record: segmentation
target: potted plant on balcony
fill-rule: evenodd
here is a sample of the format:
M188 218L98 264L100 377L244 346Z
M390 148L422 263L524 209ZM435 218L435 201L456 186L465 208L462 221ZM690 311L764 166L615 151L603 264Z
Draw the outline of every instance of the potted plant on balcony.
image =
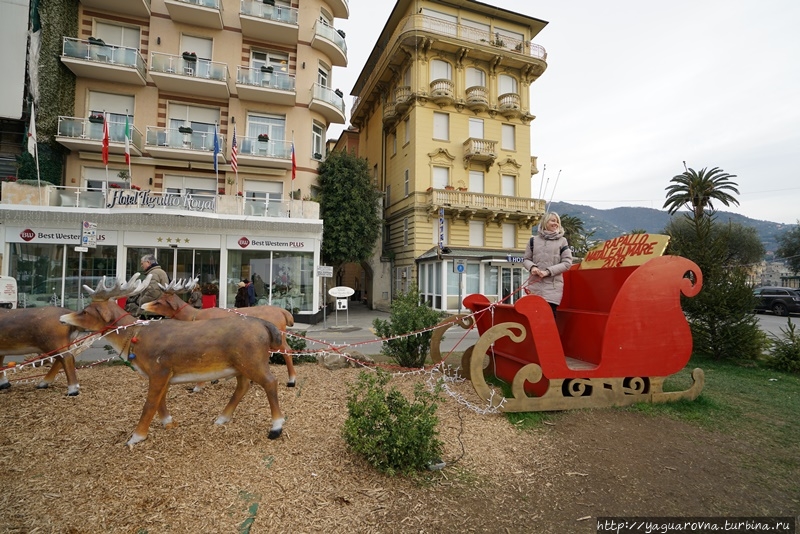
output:
M104 118L103 114L97 113L91 113L88 119L90 123L103 123L104 119Z
M182 134L191 134L193 133L193 129L191 127L185 126L180 126L178 129L178 131Z
M182 54L183 59L187 61L195 61L197 60L197 56L195 52L191 52L185 51Z
M274 67L270 65L262 65L260 68L261 72L268 73L273 73Z
M447 190L453 190L455 189L454 186L450 185L446 185L445 188Z
M265 5L275 6L275 0L262 0Z
M123 169L118 172L117 175L120 179L127 181L130 177L129 173L127 169Z
M346 35L344 31L342 30L337 30L337 32L343 39L346 38Z
M257 140L264 143L269 142L270 138L269 138L268 134L264 133L258 135Z
M339 98L343 98L343 92L339 89L337 88L334 92Z

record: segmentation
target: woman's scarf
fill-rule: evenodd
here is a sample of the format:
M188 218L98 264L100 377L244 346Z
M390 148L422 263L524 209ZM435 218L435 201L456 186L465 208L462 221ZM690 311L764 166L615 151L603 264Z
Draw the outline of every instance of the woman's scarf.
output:
M546 230L546 221L548 221L552 213L546 213L542 219L539 224L538 234L545 240L555 240L559 239L564 236L564 229L559 224L559 229L556 231L550 231Z

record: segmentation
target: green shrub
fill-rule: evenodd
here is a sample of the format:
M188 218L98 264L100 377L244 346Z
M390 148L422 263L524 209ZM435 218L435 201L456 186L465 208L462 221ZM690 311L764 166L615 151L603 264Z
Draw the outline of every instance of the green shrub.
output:
M307 343L305 339L306 331L291 332L300 337L286 336L287 343L292 350L298 352L304 351L307 347ZM285 364L284 354L275 352L270 355L270 363L275 364ZM293 362L315 362L316 358L312 355L304 355L293 355Z
M776 337L772 342L772 357L769 361L770 367L781 371L793 373L800 373L800 335L796 332L796 328L791 319L788 319L788 324L786 329L781 329L783 337Z
M387 391L385 387L392 375L379 369L376 373L360 372L357 382L348 385L348 416L342 431L343 437L348 445L382 473L392 476L396 474L408 474L425 469L428 465L438 462L441 457L443 445L437 438L438 434L436 428L438 421L436 414L439 388L432 393L425 390L423 384L415 384L414 402L409 402L395 387Z
M428 304L419 302L419 295L417 289L413 289L408 292L399 295L392 302L390 317L388 321L376 319L372 322L377 335L383 338L392 338L396 336L403 336L396 339L390 339L383 342L381 353L389 357L400 366L410 368L418 368L423 366L429 353L433 331L428 331L418 335L405 336L404 334L420 331L434 326L442 320L446 314L432 309Z

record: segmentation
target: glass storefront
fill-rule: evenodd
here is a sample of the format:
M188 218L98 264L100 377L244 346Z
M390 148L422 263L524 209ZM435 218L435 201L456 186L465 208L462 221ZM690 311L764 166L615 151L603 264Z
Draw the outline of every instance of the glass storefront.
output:
M253 281L258 306L268 304L284 308L293 313L313 311L314 256L312 252L274 251L266 250L230 250L228 257L228 276L227 307L233 307L238 282L245 279Z
M95 288L103 276L116 277L116 246L100 246L88 249L86 253L76 252L72 246L62 244L22 243L10 244L9 275L16 278L18 286L18 307L61 306L76 310L82 308L87 294L83 288L83 284Z

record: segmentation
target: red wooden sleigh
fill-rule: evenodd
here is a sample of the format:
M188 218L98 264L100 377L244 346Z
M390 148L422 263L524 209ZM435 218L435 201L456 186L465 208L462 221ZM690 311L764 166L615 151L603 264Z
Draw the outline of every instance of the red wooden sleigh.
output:
M594 268L576 265L565 273L565 292L555 320L547 302L536 296L521 298L513 305L493 304L483 295L473 294L466 297L463 304L474 314L450 319L446 325L458 324L464 328L477 326L480 336L477 343L466 350L462 359L463 374L471 380L479 397L497 406L500 401L484 379L484 375L493 375L511 384L512 395L498 407L506 412L541 411L628 405L639 402L664 402L696 398L704 386L704 372L699 368L692 371L693 385L685 391L664 392L662 388L665 378L683 369L691 357L692 341L690 329L680 305L680 296L693 297L701 290L703 274L695 263L680 256L659 256L637 265ZM443 330L435 331L431 353L435 361L441 359L438 346Z

